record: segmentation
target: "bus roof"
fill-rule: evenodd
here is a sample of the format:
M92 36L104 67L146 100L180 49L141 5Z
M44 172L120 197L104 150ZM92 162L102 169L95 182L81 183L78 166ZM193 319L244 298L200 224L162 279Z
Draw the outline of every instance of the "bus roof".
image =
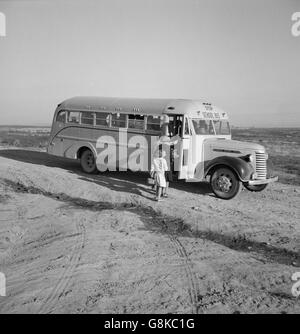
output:
M83 97L74 97L66 100L57 106L61 109L86 111L102 111L122 113L141 114L141 115L146 114L160 115L165 114L188 114L192 117L199 117L199 112L207 112L211 111L218 112L222 112L203 100L174 99L134 98L124 98L104 97L87 96ZM226 117L221 118L227 118L227 114Z

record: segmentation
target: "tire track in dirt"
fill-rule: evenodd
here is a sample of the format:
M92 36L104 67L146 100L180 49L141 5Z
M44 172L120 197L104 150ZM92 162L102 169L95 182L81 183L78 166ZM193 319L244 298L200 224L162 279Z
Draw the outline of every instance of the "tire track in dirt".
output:
M182 263L185 273L188 286L188 292L192 309L192 314L199 314L200 309L199 311L198 296L200 295L199 286L200 283L193 269L193 265L192 262L187 253L186 250L178 238L175 236L170 235L169 238L175 250L182 262Z
M146 221L157 228L166 235L172 247L181 261L183 270L186 277L187 289L191 307L191 313L196 314L201 313L199 306L200 287L201 283L198 278L193 268L193 263L188 254L185 248L177 236L181 234L185 231L190 237L189 232L181 219L176 219L169 217L163 216L161 215L153 209L149 208L146 210L140 208L139 214L144 222Z
M78 233L70 260L69 260L66 268L63 272L58 281L44 302L39 311L40 314L51 313L52 310L61 297L65 295L70 282L73 277L73 273L80 261L81 257L81 252L85 245L85 235L86 237L85 226L80 222L76 222L76 232Z

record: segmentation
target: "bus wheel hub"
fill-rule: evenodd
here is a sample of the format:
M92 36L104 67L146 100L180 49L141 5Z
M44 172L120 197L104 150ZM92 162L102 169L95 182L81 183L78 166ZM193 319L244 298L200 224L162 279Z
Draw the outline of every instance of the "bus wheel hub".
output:
M223 175L219 177L217 182L218 186L221 191L226 192L230 191L230 189L232 185L231 180L227 177Z

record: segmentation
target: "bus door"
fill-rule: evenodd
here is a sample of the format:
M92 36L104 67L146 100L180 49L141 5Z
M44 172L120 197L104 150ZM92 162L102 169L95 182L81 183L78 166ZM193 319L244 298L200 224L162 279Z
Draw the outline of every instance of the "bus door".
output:
M181 115L168 114L163 116L162 121L161 132L161 136L166 137L167 135L170 139L169 143L164 147L166 154L168 166L175 177L179 177L180 165L181 165L180 161L181 157L182 145L182 136L183 116Z
M192 151L192 137L188 118L181 116L182 118L181 137L181 141L178 146L179 151L178 154L179 155L178 160L178 172L179 170L178 178L181 179L188 179L192 177L193 177L191 169L192 165L193 158Z
M192 142L191 140L192 146L192 164L191 171L194 175L192 178L196 181L201 181L204 177L204 143L206 139L210 138L214 134L214 130L212 120L206 119L197 118L189 119L191 127Z

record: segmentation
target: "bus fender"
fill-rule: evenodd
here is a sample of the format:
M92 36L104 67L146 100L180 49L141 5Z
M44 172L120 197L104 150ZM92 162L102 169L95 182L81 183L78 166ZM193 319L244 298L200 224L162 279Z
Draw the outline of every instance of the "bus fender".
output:
M75 143L68 148L65 153L65 157L68 158L76 159L80 158L80 151L85 148L89 149L93 152L95 159L97 156L97 152L95 147L91 143L83 141L79 141Z
M225 166L231 169L236 173L240 180L240 181L245 182L250 180L252 175L255 171L252 165L241 158L239 157L224 156L220 156L213 159L204 163L204 176L208 176L207 175L212 173L214 169L218 166Z

